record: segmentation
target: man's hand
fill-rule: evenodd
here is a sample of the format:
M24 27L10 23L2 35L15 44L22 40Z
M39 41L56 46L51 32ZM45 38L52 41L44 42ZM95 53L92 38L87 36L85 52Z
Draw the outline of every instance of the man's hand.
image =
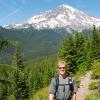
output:
M76 93L74 93L72 97L72 100L76 100Z
M49 100L54 100L54 94L49 94Z

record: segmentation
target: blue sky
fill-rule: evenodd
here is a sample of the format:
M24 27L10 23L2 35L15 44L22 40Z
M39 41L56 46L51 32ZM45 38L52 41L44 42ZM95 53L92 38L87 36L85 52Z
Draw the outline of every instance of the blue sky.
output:
M34 15L35 15L42 12L49 10L52 10L58 7L59 5L64 4L71 6L74 8L81 10L95 17L100 18L100 0L0 0L0 26L3 25L5 25L15 23L21 23L23 22Z

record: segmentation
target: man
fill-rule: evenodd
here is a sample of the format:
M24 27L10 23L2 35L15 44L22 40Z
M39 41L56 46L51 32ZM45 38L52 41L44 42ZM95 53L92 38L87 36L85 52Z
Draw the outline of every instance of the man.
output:
M50 87L50 89L49 100L76 100L76 95L77 89L75 81L69 76L67 74L67 68L68 66L65 61L59 61L58 64L58 73L59 71L58 76L54 77L51 82Z

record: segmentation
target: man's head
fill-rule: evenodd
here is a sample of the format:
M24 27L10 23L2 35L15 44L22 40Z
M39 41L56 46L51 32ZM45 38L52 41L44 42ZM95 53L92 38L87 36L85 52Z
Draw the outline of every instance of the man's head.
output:
M67 72L67 63L66 62L61 60L62 61L58 61L58 68L59 74L65 76Z

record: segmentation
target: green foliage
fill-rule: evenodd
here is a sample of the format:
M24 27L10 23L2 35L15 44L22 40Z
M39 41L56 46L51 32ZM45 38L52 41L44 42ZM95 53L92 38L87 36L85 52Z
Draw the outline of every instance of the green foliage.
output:
M48 100L49 94L49 87L44 87L46 88L43 88L39 91L37 92L33 95L32 96L30 99L31 100L38 100L36 99L43 100Z
M58 55L59 60L60 59L64 59L67 63L68 61L69 66L68 71L71 75L72 74L79 70L80 66L83 64L85 57L84 59L85 55L84 57L85 50L84 49L84 42L85 44L84 40L85 42L83 35L80 33L81 34L77 33L76 32L75 36L69 35L71 36L65 37L63 42L60 46L59 52Z
M89 89L92 90L97 89L97 82L93 82L89 84Z
M29 76L29 80L30 92L30 96L34 94L35 93L37 93L35 92L46 86L50 83L51 79L54 75L55 73L55 68L56 70L55 65L56 61L56 57L52 57L54 56L50 57L44 57L32 60L33 61L29 61L26 63L26 67L25 70L29 72L25 72L30 74L27 75Z
M8 46L9 44L10 43L6 40L0 40L0 49L1 49Z
M92 93L88 95L87 96L85 99L86 100L99 100L100 96L100 94L98 93Z
M57 46L63 35L60 34L60 33L53 30L37 30L31 29L25 30L27 29L19 30L8 30L1 28L0 29L0 35L1 35L5 36L8 40L4 42L3 40L3 43L0 39L0 48L3 52L6 46L7 51L10 51L10 53L7 57L12 60L12 65L9 63L11 65L3 65L5 64L0 65L0 99L5 100L26 100L32 97L32 95L35 96L31 99L35 100L36 96L41 98L39 99L43 100L45 99L47 100L48 92L46 91L39 93L37 92L39 91L50 83L52 77L55 75L56 71L56 63L57 59L56 55L52 56L46 56L52 54L57 53ZM93 26L93 30L92 34L89 34L85 35L82 33L78 33L78 31L75 35L71 35L65 36L60 46L58 54L58 59L64 59L69 64L68 73L73 75L76 73L78 76L83 73L90 69L91 69L91 61L92 63L94 59L100 59L100 35L95 26ZM94 61L92 68L93 72L93 76L96 78L100 78L100 62L99 60L95 62ZM77 83L79 87L80 81L77 77ZM39 56L43 56L45 57L36 58L37 54ZM13 58L14 59L11 59L12 52L14 53ZM9 50L8 46L10 45L12 46ZM0 57L4 55L0 52ZM19 44L22 48L21 49L17 46L19 46ZM3 60L7 60L6 56ZM94 87L94 85L93 85L89 87ZM43 93L47 93L45 96ZM29 58L28 62L26 57L27 58ZM20 50L23 48L23 51ZM23 54L24 56L24 60L23 59ZM27 61L25 62L23 61L25 60Z
M16 51L14 53L14 57L12 65L18 69L14 72L13 78L14 84L13 88L14 86L13 90L14 88L14 96L16 100L24 100L29 98L29 86L27 82L28 82L28 77L26 73L24 71L24 67L25 67L23 63L23 59L21 55L20 48L17 44Z
M0 64L0 99L4 100L8 100L7 99L10 95L12 92L12 83L13 85L12 78L13 80L12 75L12 74L15 69L13 69L13 67L8 65Z
M95 60L100 59L100 33L98 32L97 31L95 25L93 25L93 29L92 38L92 55L93 59L97 59Z
M7 29L0 27L0 37L2 37L4 39L12 41L11 43L10 41L11 45L13 41L13 46L15 46L17 42L20 43L22 50L24 59L32 59L33 57L36 58L34 57L47 56L52 54L56 54L58 50L58 47L59 43L63 38L63 33L65 33L64 29L63 28L61 32L59 29L55 30L51 29L43 29L39 30L31 28L27 29Z
M76 60L77 59L73 59L76 58L76 52L74 43L74 39L73 39L72 35L69 35L69 37L66 37L65 35L63 43L61 44L59 50L58 55L58 59L62 59L66 61L66 63L67 61L69 65L68 69L68 73L70 73L75 72L76 62L75 64Z
M68 73L73 74L77 72L77 71L80 72L85 72L86 70L90 70L91 68L91 62L92 64L93 60L98 59L100 59L100 36L99 32L96 31L96 27L94 26L93 25L93 30L92 34L85 35L82 33L78 33L78 32L74 35L70 35L66 37L64 37L64 39L62 43L60 44L60 48L58 54L58 59L64 59L69 65Z
M82 65L79 66L79 70L76 72L76 75L80 76L80 75L84 74L88 71L88 67L87 69L86 66L82 64Z
M14 95L16 99L17 100L24 100L29 98L28 87L26 83L26 79L27 80L24 74L25 73L23 73L19 71L15 71L13 79L14 79Z
M12 58L12 54L15 48L16 44L18 44L18 42L17 41L5 40L0 40L0 63L5 64L11 64Z
M93 79L97 79L100 78L100 61L99 60L97 61L96 59L92 65L92 73L93 71L92 76Z
M21 51L19 46L17 46L15 50L13 60L12 65L16 67L20 70L22 71L24 68L23 59L21 55Z
M77 87L79 88L80 87L80 83L81 81L80 80L76 80Z

